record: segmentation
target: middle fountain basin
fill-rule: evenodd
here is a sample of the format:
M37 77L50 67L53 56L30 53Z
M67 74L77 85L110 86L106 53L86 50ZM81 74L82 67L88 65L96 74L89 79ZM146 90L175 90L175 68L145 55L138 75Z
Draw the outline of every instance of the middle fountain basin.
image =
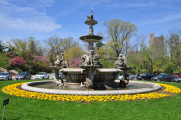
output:
M89 77L88 76L87 71L84 70L86 69L80 68L64 68L60 70L64 75L66 79L66 82L69 83L78 83L85 82L85 78ZM100 82L104 82L105 84L109 83L114 82L114 81L118 76L120 71L121 71L120 69L108 68L100 68L98 69L97 69L93 79L95 83L98 82L98 83Z

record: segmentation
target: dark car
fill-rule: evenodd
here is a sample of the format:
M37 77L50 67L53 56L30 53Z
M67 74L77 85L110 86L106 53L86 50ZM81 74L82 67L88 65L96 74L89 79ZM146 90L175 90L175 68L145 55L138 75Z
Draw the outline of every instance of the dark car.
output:
M31 79L31 74L26 72L24 72L20 73L19 75L17 75L15 79L18 80L23 80L27 79L27 80Z
M140 75L139 80L152 80L150 79L156 75L153 74L142 74L144 75Z
M153 81L165 81L170 82L174 81L174 79L175 77L169 74L163 74L156 76L151 79Z

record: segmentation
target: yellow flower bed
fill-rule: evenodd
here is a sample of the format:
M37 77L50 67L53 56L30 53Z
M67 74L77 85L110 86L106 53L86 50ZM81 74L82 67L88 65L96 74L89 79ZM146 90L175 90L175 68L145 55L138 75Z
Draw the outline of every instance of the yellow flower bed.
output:
M177 94L181 92L181 89L174 86L165 84L157 83L158 84L166 88L166 89L162 91L164 92L169 92L175 94Z
M17 87L25 83L16 83L18 84L14 84L6 86L2 89L3 92L12 95L27 98L34 98L44 100L64 101L68 101L83 102L103 101L122 101L135 100L139 100L161 98L170 96L172 95L168 93L176 93L176 94L181 92L181 89L178 88L174 86L165 84L158 84L167 88L162 92L168 92L166 93L160 93L154 92L142 94L126 95L101 95L103 96L97 95L91 95L87 96L77 95L64 95L50 94L34 92L23 90L18 89Z

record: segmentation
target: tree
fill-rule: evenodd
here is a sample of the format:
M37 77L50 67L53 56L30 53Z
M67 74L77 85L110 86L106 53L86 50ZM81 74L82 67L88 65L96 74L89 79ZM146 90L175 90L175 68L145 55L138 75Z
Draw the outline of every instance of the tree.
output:
M170 55L172 62L175 62L173 61L177 59L176 58L180 56L180 52L181 52L179 48L180 46L180 39L178 34L171 34L171 35L168 42L169 45ZM178 61L175 61L176 62Z
M33 37L30 37L26 39L12 39L12 43L9 43L9 47L19 54L21 56L26 59L29 59L30 56L37 55L42 56L44 52L42 47L40 43L41 42L37 40Z
M133 24L129 22L120 20L121 19L114 19L110 21L105 21L104 24L107 28L108 35L112 43L112 48L115 52L117 56L118 57L120 53L123 53L123 47L127 44L127 40L128 42L132 36L134 36L137 30L137 27Z
M2 41L0 39L0 52L4 51L3 50Z
M55 65L54 61L56 60L56 56L59 55L61 54L59 53L65 52L65 54L63 55L65 55L67 51L73 47L75 44L76 46L76 42L73 42L73 38L69 37L64 39L62 38L57 37L59 36L55 36L51 37L47 40L45 41L46 45L46 46L48 49L48 51L47 56L49 60L52 65L52 66L56 66ZM56 80L57 79L58 79L59 68L58 70L56 67L52 67L55 73Z
M98 50L104 45L106 45L102 42L105 41L105 37L104 37L103 33L98 33L97 35L101 36L103 39L98 41L96 44L96 50Z
M117 59L116 53L114 51L111 46L112 45L112 41L108 42L108 43L104 45L96 51L96 52L100 54L101 58L105 60L113 60Z
M73 47L78 45L78 43L74 41L72 37L68 37L66 38L62 39L64 38L60 38L61 47L63 51L65 51L72 48Z
M33 60L34 70L36 73L44 71L49 72L51 72L51 69L49 68L50 64L48 60L48 59L43 56L33 56Z
M27 62L24 60L25 59L19 56L15 58L14 58L11 63L12 66L22 66Z
M10 65L7 59L7 55L6 57L5 53L1 53L0 51L0 67L7 69Z
M62 51L63 53L63 49L61 45L62 45L62 43L61 39L57 36L52 36L54 37L47 38L49 39L45 41L46 45L46 46L48 49L47 56L52 65L54 65L54 61L55 61L57 55L59 55Z
M75 46L71 48L66 51L65 55L64 55L66 60L69 61L73 59L75 59L80 58L84 53L85 55L85 53L82 48L78 46Z
M62 39L64 38L59 38L58 36L55 36L51 37L47 40L44 42L47 43L46 46L48 48L48 52L47 55L49 59L53 66L54 64L54 62L56 58L56 56L63 52L64 52L64 56L66 56L65 59L68 60L75 58L76 57L72 57L71 58L70 53L73 54L75 55L73 56L77 56L77 58L82 55L83 50L79 47L78 46L77 42L73 41L73 38L71 37L66 38Z
M79 68L80 65L83 60L82 58L77 58L70 60L70 66L75 68Z

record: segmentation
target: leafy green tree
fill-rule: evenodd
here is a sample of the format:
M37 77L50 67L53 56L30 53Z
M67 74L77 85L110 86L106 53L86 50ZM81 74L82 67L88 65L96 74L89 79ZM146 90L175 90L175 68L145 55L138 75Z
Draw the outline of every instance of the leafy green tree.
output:
M5 53L0 52L0 67L5 68L5 69L9 68L10 64L8 61L6 56Z
M67 50L64 56L65 56L65 59L69 61L73 59L80 58L84 53L85 55L85 50L84 52L82 48L78 46L75 46Z
M110 39L111 43L112 42L111 46L112 48L115 52L117 56L118 57L120 53L123 53L123 48L126 47L127 41L129 41L131 37L135 35L137 30L137 27L133 24L129 22L120 20L121 19L112 19L114 20L106 21L105 20L104 24L107 28L108 35Z
M98 40L100 41L96 43L96 50L98 50L104 45L106 45L102 42L105 41L105 38L103 33L97 33L99 34L96 34L100 36L104 38L102 40Z
M12 39L11 41L13 42L9 43L9 47L13 49L14 49L14 51L18 53L18 54L24 58L26 58L27 46L27 41L22 39Z
M172 33L168 41L170 53L171 61L176 64L180 66L181 66L180 64L181 62L180 63L181 53L181 48L180 50L181 45L181 41L179 35L174 33L173 35Z
M72 48L73 47L78 45L78 43L74 41L72 37L68 37L66 38L62 39L64 38L60 38L61 47L63 51L65 51Z
M117 57L115 51L112 49L111 44L112 46L112 41L109 42L101 47L102 48L97 49L97 51L96 52L100 54L101 58L105 60L113 60L117 59Z

